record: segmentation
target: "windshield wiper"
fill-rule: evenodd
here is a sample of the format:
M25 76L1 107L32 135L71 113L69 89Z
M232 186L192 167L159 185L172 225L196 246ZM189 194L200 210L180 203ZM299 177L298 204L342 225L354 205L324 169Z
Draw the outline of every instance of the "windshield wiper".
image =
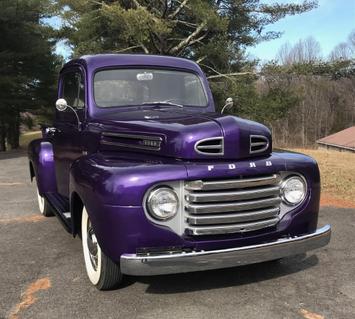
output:
M168 101L155 101L151 102L143 102L142 105L161 105L176 106L181 108L185 107L183 105L175 103Z

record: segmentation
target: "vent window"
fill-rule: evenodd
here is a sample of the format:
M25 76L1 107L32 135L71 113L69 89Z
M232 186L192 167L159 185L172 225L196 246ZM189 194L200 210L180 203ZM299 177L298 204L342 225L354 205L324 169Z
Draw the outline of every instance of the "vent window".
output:
M250 138L250 154L260 153L266 150L269 146L269 140L267 137L259 135L251 135Z
M217 137L213 138L209 138L198 141L195 145L195 149L197 153L204 155L223 155L224 151L223 137Z

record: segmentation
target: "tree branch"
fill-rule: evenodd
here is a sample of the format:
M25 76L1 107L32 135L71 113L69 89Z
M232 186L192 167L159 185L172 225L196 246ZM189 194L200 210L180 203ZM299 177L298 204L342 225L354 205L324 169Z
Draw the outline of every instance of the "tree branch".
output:
M212 75L207 77L207 79L221 78L222 77L226 78L232 81L234 81L233 76L238 76L252 74L256 74L252 72L243 72L227 73L225 74L221 73L213 68L207 65L197 62L200 65L205 67L209 69L215 73L216 73L216 75Z
M205 22L204 20L196 29L195 31L191 33L188 37L183 40L178 44L174 47L169 50L171 54L174 54L178 52L182 49L189 45L191 41L197 40L195 39L204 28L207 24L206 20Z
M168 0L165 0L164 3L164 8L162 16L162 18L165 18L168 11Z
M236 73L219 74L216 75L208 76L207 79L211 79L224 77L232 81L234 81L235 80L231 77L234 76L241 76L243 75L256 74L252 72L238 72Z
M177 19L178 20L173 20L170 22L178 24L179 23L186 26L194 28L196 28L198 25L194 23L192 23L185 21Z
M183 0L185 1L181 2L180 6L178 6L178 7L172 14L168 15L168 18L172 19L176 17L174 16L177 16L179 13L186 5L189 0Z
M136 8L140 8L141 6L137 0L132 0L132 1Z
M142 43L141 42L140 47L142 47L145 53L148 54L149 54L149 51L146 46Z
M132 49L141 48L148 54L149 52L147 48L142 44L139 44L139 45L128 47L120 50L116 50L113 52L119 53L128 51Z
M200 64L207 56L206 55L201 57L195 62L198 64Z
M205 33L205 34L198 38L190 42L189 45L192 45L196 43L201 41L202 40L207 36L208 32Z

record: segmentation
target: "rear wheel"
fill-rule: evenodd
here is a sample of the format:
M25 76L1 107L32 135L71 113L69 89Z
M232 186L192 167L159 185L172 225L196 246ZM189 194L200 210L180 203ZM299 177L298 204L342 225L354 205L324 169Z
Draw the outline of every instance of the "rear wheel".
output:
M122 274L118 265L102 252L96 237L92 224L84 206L82 214L82 221L81 225L82 241L83 251L86 269L89 278L92 284L96 286L100 290L106 290L118 287L122 281Z
M44 197L40 195L38 188L38 185L37 187L37 196L38 206L41 214L45 216L45 217L49 217L54 215L54 214L48 202Z

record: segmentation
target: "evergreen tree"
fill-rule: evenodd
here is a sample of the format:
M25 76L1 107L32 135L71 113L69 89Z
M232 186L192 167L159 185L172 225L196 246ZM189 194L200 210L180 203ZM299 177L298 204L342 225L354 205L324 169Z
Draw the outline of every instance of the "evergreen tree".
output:
M56 72L58 61L53 53L54 40L50 40L52 34L51 29L42 23L42 19L49 15L51 4L51 0L1 0L0 5L0 33L1 37L0 48L0 151L6 150L6 143L13 148L19 147L19 135L21 119L21 113L47 106L54 101Z

